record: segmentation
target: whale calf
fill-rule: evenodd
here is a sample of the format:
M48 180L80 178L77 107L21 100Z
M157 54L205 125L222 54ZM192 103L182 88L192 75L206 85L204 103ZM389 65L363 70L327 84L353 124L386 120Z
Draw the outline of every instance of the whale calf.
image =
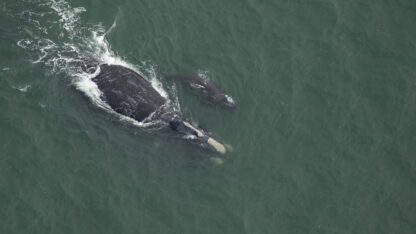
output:
M211 82L205 79L204 79L197 75L170 75L165 77L166 79L175 81L175 79L186 85L190 88L196 91L201 94L204 98L212 103L225 107L229 109L234 109L236 106L235 102L232 97L226 94L219 88Z
M148 81L132 69L119 65L99 64L100 71L92 80L101 92L100 98L105 102L116 112L120 114L134 119L140 122L145 121L150 118L153 120L157 119L162 121L177 133L182 135L188 141L204 148L210 149L222 154L226 153L226 147L211 137L208 133L186 121L180 113L174 109L169 100L161 96L151 85Z

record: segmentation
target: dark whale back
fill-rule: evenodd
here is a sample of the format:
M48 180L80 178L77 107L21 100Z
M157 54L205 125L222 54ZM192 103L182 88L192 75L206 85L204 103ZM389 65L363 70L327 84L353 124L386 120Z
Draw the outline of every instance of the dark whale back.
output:
M100 73L91 80L95 82L102 93L102 99L108 104L118 113L135 119L139 121L143 120L168 101L160 95L151 85L147 80L131 69L118 65L112 65L102 64L100 67Z

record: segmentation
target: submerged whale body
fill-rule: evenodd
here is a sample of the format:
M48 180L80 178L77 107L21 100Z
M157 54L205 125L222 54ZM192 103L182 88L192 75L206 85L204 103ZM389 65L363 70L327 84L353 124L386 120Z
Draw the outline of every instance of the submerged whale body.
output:
M164 78L171 80L177 80L188 86L190 88L196 91L207 100L212 103L217 104L230 109L235 109L236 105L232 97L226 94L219 88L212 83L205 79L204 79L197 75L171 75Z
M120 114L134 119L140 122L145 121L149 118L161 120L167 124L171 129L179 134L183 135L185 139L202 147L214 150L220 153L225 153L226 149L222 144L215 140L203 130L194 126L183 118L179 112L175 111L168 99L163 97L153 88L149 82L136 72L123 66L115 65L101 64L99 73L92 80L101 92L100 98L105 102L116 112Z

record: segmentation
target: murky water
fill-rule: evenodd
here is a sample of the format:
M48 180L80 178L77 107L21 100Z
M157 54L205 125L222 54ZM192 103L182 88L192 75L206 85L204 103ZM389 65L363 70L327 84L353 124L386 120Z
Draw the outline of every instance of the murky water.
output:
M0 0L0 233L416 233L416 205L416 94L416 1L271 1L138 1ZM220 165L211 160L215 153L204 151L162 130L150 130L142 124L114 114L99 98L90 76L72 64L89 57L108 63L125 65L142 74L163 95L171 99L185 116L206 129L232 149ZM183 86L174 86L163 79L163 75L197 73L218 85L236 100L238 108L231 111L206 103Z

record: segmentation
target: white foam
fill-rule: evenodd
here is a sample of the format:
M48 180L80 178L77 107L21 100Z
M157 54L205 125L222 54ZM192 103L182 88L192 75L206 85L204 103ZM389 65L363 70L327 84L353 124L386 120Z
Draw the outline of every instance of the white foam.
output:
M33 63L37 63L42 62L43 59L47 56L49 51L57 46L56 45L53 41L52 41L48 39L42 39L38 41L38 46L40 51L40 55L38 59L32 62Z
M157 75L156 70L154 66L150 66L148 69L149 74L151 79L150 81L153 88L154 88L159 92L162 97L167 98L168 98L168 94L167 93L164 89L162 83L157 79Z
M30 87L32 86L30 85L26 85L20 88L17 89L22 92L27 92Z
M96 83L92 81L92 78L99 74L100 70L99 67L94 74L91 74L83 73L78 74L78 78L74 81L74 85L77 89L85 94L91 101L94 104L98 107L118 117L122 120L130 123L137 126L143 127L145 125L144 124L133 119L119 114L112 109L108 104L101 99L101 94L103 93L99 89Z
M98 88L97 84L95 83L90 79L100 72L100 71L99 67L96 72L97 73L91 74L93 75L85 74L81 75L81 74L78 75L78 79L74 82L75 87L79 90L85 93L90 99L93 103L100 107L104 109L110 109L112 108L108 106L108 104L103 101L100 97L102 94L100 90Z
M70 37L74 37L72 33L76 30L75 28L77 25L79 21L79 16L81 13L86 11L86 9L82 7L80 7L72 8L69 4L69 3L63 0L51 0L50 3L50 8L57 12L60 18L61 26L68 32Z
M13 88L20 91L21 92L27 92L30 87L31 89L31 85L23 85L25 86L20 86L18 87L12 86Z
M92 31L92 43L90 43L88 47L95 48L95 56L100 58L100 61L107 64L124 66L133 70L138 73L144 77L148 77L142 73L139 68L132 64L124 60L120 56L115 55L105 37L115 26L116 28L116 22L114 22L110 29L106 32L99 36L97 31ZM146 72L150 77L150 82L153 88L157 90L162 97L168 98L168 94L163 87L162 83L157 79L157 75L156 70L154 65L149 65L149 63L144 63L143 65Z
M26 10L20 14L25 17L28 23L44 35L38 35L27 29L30 38L25 38L18 41L17 45L22 48L34 52L36 57L31 61L34 63L40 63L51 67L51 71L57 73L63 72L67 74L71 77L73 85L87 96L93 104L105 110L118 116L121 120L143 127L156 125L159 123L153 122L147 123L138 121L119 114L112 110L110 106L101 99L101 92L92 80L98 73L98 68L93 75L86 73L81 70L79 64L83 62L82 58L91 58L102 63L125 66L135 71L147 79L156 90L164 97L168 100L168 95L162 84L157 78L155 66L153 64L144 62L138 66L132 64L116 54L112 49L106 38L117 26L116 19L107 31L100 23L91 27L84 27L80 25L80 15L87 10L82 7L72 7L66 0L46 0L46 5L51 11L45 10L45 12L33 12ZM59 22L54 22L49 21L43 22L42 20L44 14L53 14L58 16ZM58 36L59 41L54 41L50 39L48 32L52 27L55 31L49 32ZM63 31L56 33L56 27L61 28ZM176 100L173 105L179 108L179 104Z
M22 40L18 40L16 44L21 48L25 49L29 48L29 46L33 43L28 39L20 39Z

